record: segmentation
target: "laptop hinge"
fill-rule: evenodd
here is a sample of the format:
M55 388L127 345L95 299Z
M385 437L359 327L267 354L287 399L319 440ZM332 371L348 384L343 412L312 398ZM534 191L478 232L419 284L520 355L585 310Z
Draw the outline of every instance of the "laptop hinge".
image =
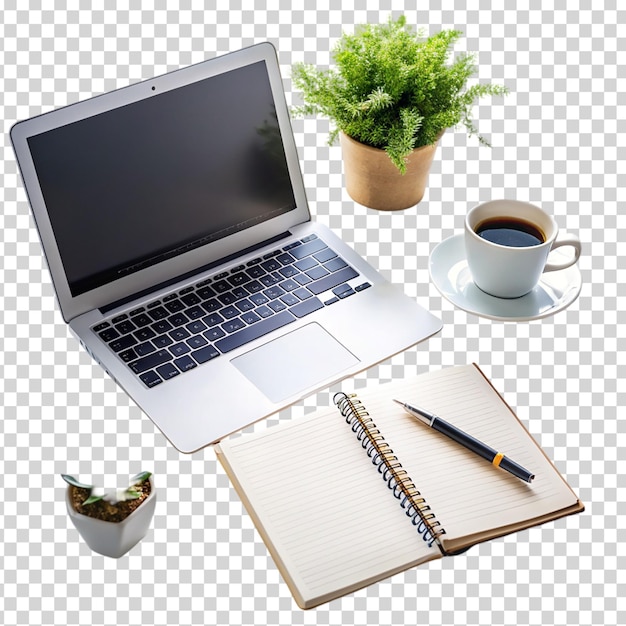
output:
M152 287L128 296L99 308L100 313L104 315L117 308L135 300L142 298L171 285L208 270L262 248L267 245L270 245L290 236L292 234L288 231L249 247L236 253L232 254L193 270L158 284Z

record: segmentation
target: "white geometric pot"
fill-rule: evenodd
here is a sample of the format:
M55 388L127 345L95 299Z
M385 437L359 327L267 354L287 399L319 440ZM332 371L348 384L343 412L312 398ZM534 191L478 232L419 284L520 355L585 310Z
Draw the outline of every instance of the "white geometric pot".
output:
M90 548L95 552L113 558L119 558L125 554L145 536L149 528L155 510L156 500L156 493L152 477L150 477L151 492L144 502L126 518L120 522L111 522L93 518L77 512L72 505L70 492L73 487L68 485L66 492L66 503L69 516L74 526Z

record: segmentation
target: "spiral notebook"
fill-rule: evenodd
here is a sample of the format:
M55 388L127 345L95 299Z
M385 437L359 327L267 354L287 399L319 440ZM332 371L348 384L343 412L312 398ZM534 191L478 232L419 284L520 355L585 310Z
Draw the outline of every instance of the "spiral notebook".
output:
M336 406L259 432L222 441L214 448L300 608L310 608L425 562L463 551L475 544L584 510L582 504L553 464L475 364L441 370L335 397ZM536 474L531 484L522 481L420 423L393 402L394 397L429 409L462 429L503 452Z

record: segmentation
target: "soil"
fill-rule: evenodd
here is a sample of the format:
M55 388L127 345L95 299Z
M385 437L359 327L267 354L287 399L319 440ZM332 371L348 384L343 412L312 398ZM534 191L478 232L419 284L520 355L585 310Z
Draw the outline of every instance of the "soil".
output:
M103 500L101 500L85 505L81 504L90 496L90 490L70 486L70 497L73 507L78 513L94 518L110 522L121 522L143 503L150 494L151 490L151 485L150 480L145 480L133 488L142 495L136 499L123 501L113 505Z

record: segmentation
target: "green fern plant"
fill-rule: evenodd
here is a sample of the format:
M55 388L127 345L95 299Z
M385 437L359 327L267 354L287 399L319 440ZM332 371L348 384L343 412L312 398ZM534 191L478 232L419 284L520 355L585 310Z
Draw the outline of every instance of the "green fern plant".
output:
M447 61L452 47L463 33L455 30L444 30L428 38L423 38L423 32L410 29L404 16L395 21L389 20L386 24L358 26L353 35L343 34L332 52L336 68L322 70L306 64L295 64L292 69L292 79L296 88L302 92L304 105L292 108L295 115L322 114L335 123L329 142L333 143L339 131L362 143L385 150L394 164L404 174L408 155L413 149L435 143L443 130L463 123L470 135L476 135L481 143L489 145L478 133L471 119L471 109L477 99L487 95L504 95L508 90L503 86L479 83L466 88L467 81L475 72L473 55L461 54L449 65Z

